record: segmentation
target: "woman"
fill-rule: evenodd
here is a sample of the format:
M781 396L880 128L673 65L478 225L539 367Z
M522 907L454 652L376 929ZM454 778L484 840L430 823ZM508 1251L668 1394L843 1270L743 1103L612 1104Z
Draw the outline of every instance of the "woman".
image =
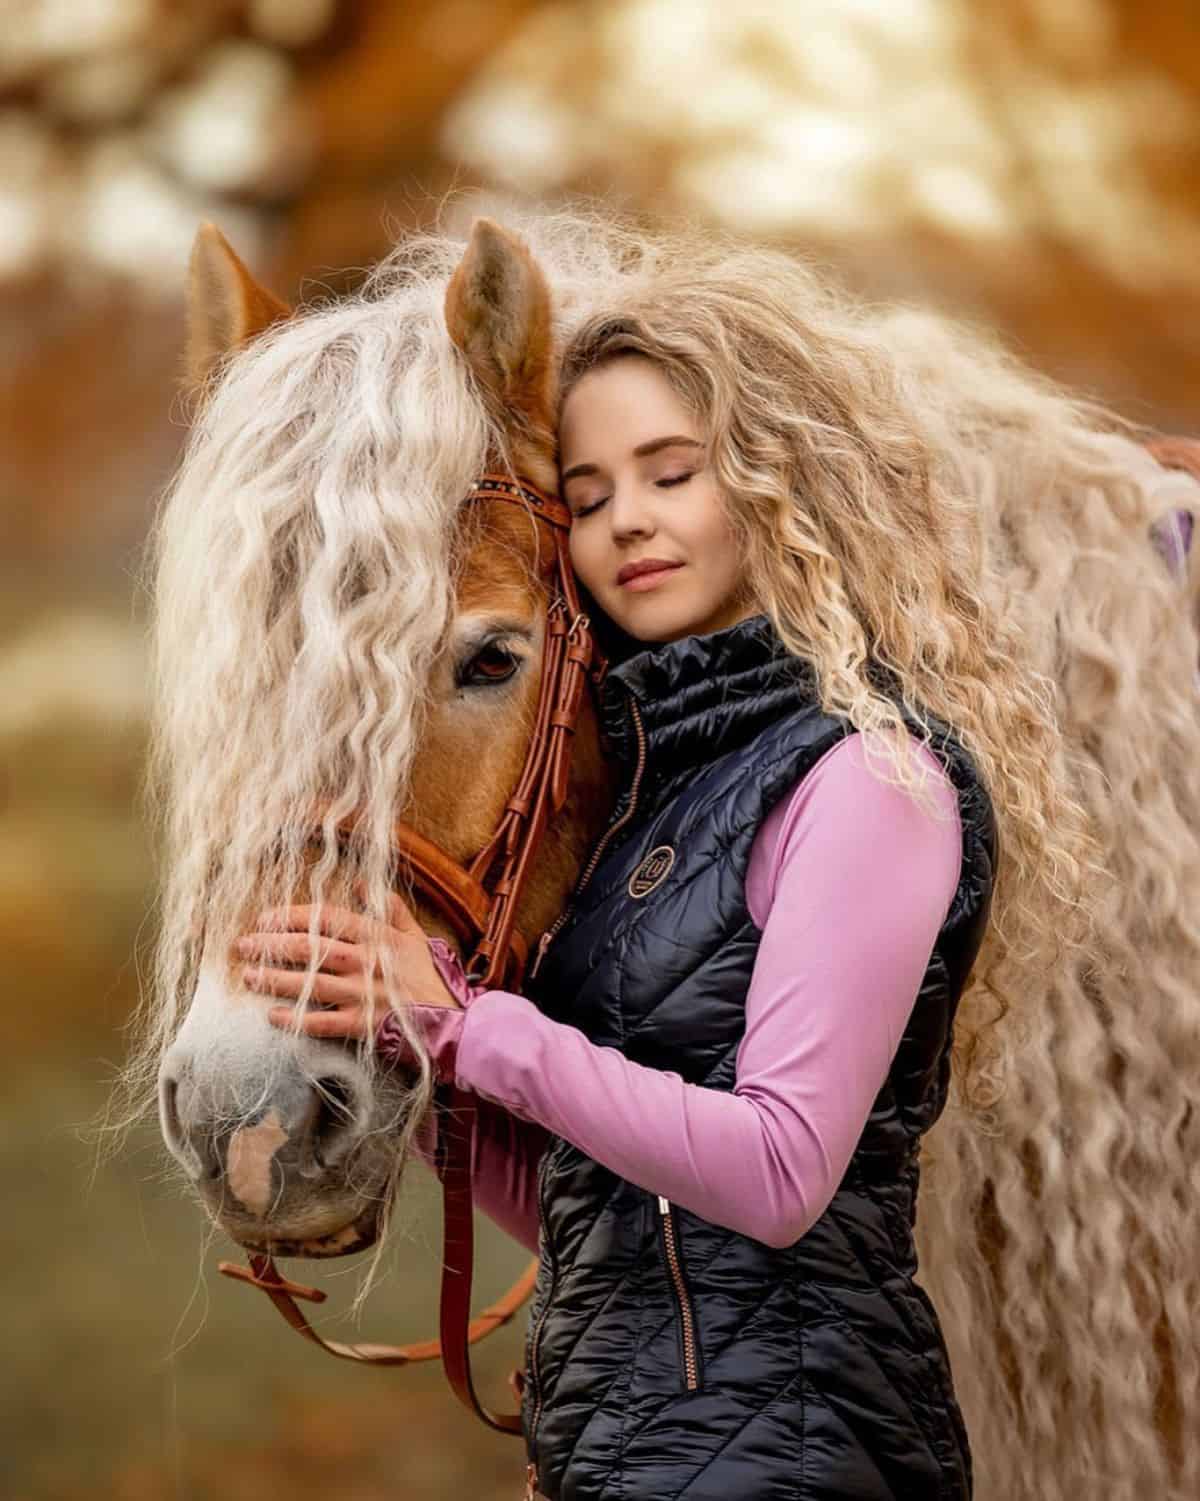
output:
M618 806L524 996L472 990L440 940L407 963L414 996L439 984L444 1004L415 1006L439 1078L477 1093L476 1191L484 1208L528 1245L543 1251L523 1386L531 1490L555 1501L965 1499L972 1491L971 1454L936 1313L915 1277L914 1225L921 1140L946 1105L953 1055L965 1100L995 1065L1002 965L1043 962L1074 929L1084 821L1063 782L1050 696L985 598L979 507L940 478L934 421L877 329L821 292L804 271L732 252L642 278L576 326L565 351L560 436L562 493L572 513L571 556L616 660L603 687L603 727L623 772ZM404 1067L408 1047L390 1015L375 1029L358 980L322 976L301 1025L314 1036L375 1037L380 1055ZM285 997L295 977L269 967L248 969L246 982ZM246 961L269 961L269 935L243 941ZM394 918L399 947L413 920L398 898ZM958 1006L987 933L978 982Z

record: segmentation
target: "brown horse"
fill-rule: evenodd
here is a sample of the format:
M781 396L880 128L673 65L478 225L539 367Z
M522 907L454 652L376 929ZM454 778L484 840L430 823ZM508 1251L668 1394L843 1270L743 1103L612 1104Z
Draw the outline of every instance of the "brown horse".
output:
M495 471L554 492L555 347L598 266L546 231L535 260L522 240L482 220L465 248L440 238L414 243L359 299L295 316L254 281L214 229L199 234L191 280L191 365L207 396L159 533L157 767L165 795L168 872L158 983L145 1057L158 1067L163 1134L215 1219L245 1248L324 1257L362 1248L378 1237L417 1123L430 1105L429 1081L389 1078L364 1054L268 1027L261 998L243 989L222 956L253 910L303 891L338 901L359 881L369 910L381 916L396 864L393 831L404 823L465 868L488 847L523 767L533 731L556 557L548 530L525 507L475 493L479 476ZM1054 1500L1094 1478L1110 1497L1149 1487L1181 1499L1200 1471L1193 1337L1200 1287L1185 1250L1154 1231L1155 1206L1187 1188L1173 1159L1156 1180L1140 1145L1126 1179L1105 1189L1100 1160L1058 1152L1062 1136L1118 1133L1139 1118L1185 1138L1178 1070L1137 1098L1123 1020L1093 987L1048 976L1045 1027L1085 1035L1100 1088L1086 1099L1053 1079L1058 1034L1031 1039L1022 1084L990 1137L953 1103L932 1138L918 1227L926 1278L943 1319L974 1447L979 1501ZM1061 682L1064 722L1088 780L1084 794L1114 868L1144 876L1145 807L1185 780L1200 734L1178 703L1130 680L1121 654L1143 655L1159 619L1136 604L1156 466L1116 453L1111 494L1007 495L1000 451L980 456L979 503L1014 609L1029 620L1030 662ZM548 827L515 919L527 942L552 925L609 810L614 792L588 697L581 702L565 806ZM1146 1256L1105 1283L1105 1321L1055 1334L1071 1264L1039 1231L1041 1205L1082 1225L1109 1193L1117 1220L1145 1226ZM1145 1014L1169 1018L1184 1052L1196 1031L1177 958L1189 941L1173 919L1146 933L1133 896L1112 914L1122 955L1146 955ZM1195 893L1195 837L1151 843L1160 878ZM948 380L967 367L921 333L907 354L915 379ZM1138 733L1164 748L1134 764L1114 733L1114 702L1141 715ZM1129 1291L1144 1332L1131 1377L1111 1299ZM1092 1423L1124 1410L1140 1442L1108 1444L1097 1476ZM463 948L463 933L418 886L411 899L424 928ZM1058 537L1076 537L1089 562L1071 580L1054 570ZM1049 1127L1031 1084L1061 1096ZM1092 1242L1081 1231L1073 1250L1088 1268Z
M371 1244L378 1233L396 1173L396 1142L382 1129L406 1103L407 1095L346 1048L280 1034L263 1025L261 1003L214 958L215 946L198 966L187 1016L162 1061L159 1088L163 1134L218 1222L244 1247L313 1256L339 1254ZM449 535L448 563L455 579L450 617L421 698L421 734L410 760L403 796L393 798L389 812L465 869L494 836L523 764L535 713L556 555L549 529L535 522L528 508L485 493L457 511L452 493L436 521ZM482 220L445 291L445 323L437 333L462 353L452 373L459 401L478 405L477 425L488 433L480 468L505 469L547 492L555 488L553 430L555 393L549 288L521 242ZM580 706L565 807L547 832L515 913L517 934L539 934L559 911L613 795L589 697ZM201 389L232 352L288 320L290 310L256 283L217 230L206 225L196 239L190 287L190 372ZM461 945L462 935L441 907L418 889L413 902L426 930Z

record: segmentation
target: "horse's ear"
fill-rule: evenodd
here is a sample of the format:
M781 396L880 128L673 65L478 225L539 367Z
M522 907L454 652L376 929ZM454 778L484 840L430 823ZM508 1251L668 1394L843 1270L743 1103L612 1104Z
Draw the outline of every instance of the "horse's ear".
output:
M271 292L258 283L216 226L206 222L198 229L189 264L187 295L187 376L193 388L201 388L217 362L231 350L251 340L269 326L290 316L292 310Z
M513 464L520 472L544 488L553 489L556 482L554 427L556 381L552 342L551 295L546 279L523 240L488 218L478 218L473 225L468 246L447 287L444 316L451 339L463 353L495 413L510 430Z

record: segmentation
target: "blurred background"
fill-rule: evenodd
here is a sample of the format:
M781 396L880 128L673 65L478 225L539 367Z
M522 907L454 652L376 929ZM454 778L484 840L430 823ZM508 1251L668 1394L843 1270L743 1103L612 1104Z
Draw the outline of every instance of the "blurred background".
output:
M146 715L141 545L186 430L180 390L183 272L197 222L215 218L259 275L288 299L349 289L400 234L437 216L449 192L464 223L473 189L602 193L636 214L683 213L808 251L869 297L922 300L996 327L1036 365L1170 431L1200 430L1200 11L1162 0L531 0L0 0L0 896L5 1082L0 1112L5 1358L0 1367L0 1495L15 1501L270 1498L517 1497L522 1456L460 1413L435 1370L374 1373L341 1366L298 1343L259 1299L215 1276L217 1254L148 1129L115 1161L99 1162L89 1133L122 1055L154 898L154 856L137 804ZM364 1322L369 1337L411 1339L431 1333L438 1256L434 1195L416 1180L411 1212ZM524 1260L499 1234L485 1237L480 1295L495 1294ZM481 1361L485 1388L498 1397L523 1337L519 1329L494 1340ZM338 1267L322 1280L345 1305L354 1268Z

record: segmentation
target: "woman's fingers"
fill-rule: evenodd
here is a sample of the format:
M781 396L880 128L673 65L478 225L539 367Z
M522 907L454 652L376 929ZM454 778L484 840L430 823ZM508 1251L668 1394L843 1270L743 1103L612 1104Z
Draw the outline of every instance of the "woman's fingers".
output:
M239 957L248 961L257 960L261 963L279 962L309 965L314 941L307 932L276 932L250 933L236 940L235 949ZM316 939L320 970L336 974L360 973L364 967L364 950L353 944L323 937Z
M314 910L317 914L317 931L322 935L353 943L364 943L381 936L378 925L365 914L345 908L324 904L299 904L265 911L256 920L262 931L309 931ZM424 941L425 935L411 909L399 893L390 890L387 897L387 924L399 934Z
M309 932L312 925L313 912L317 914L316 930L319 934L350 943L367 943L377 934L377 927L367 916L344 908L323 904L301 904L264 911L257 920L258 928L264 932Z
M280 970L259 966L247 966L242 972L242 981L249 989L290 999L298 999L303 991L308 977L305 971ZM337 1005L363 1005L361 981L318 972L314 979L311 998L319 1003Z
M297 1027L308 1036L326 1039L349 1037L365 1037L367 1032L367 1022L361 1007L325 1011L321 1010L309 1010L297 1020L294 1008L286 1006L278 1006L269 1008L268 1019L273 1025L284 1029Z
M317 1005L338 1008L332 1011L309 1010L296 1024L288 1007L271 1007L270 1019L277 1027L297 1025L311 1037L365 1037L370 1018L364 993L369 956L375 955L374 979L388 982L383 988L396 988L420 998L430 991L432 1004L456 1004L434 968L423 933L402 897L390 894L386 924L382 926L362 914L331 905L299 904L272 909L258 917L257 931L240 936L233 944L233 955L246 962L241 977L247 988L285 1000L297 1000L304 993L315 948L319 965L308 994ZM314 919L318 938L309 932Z

